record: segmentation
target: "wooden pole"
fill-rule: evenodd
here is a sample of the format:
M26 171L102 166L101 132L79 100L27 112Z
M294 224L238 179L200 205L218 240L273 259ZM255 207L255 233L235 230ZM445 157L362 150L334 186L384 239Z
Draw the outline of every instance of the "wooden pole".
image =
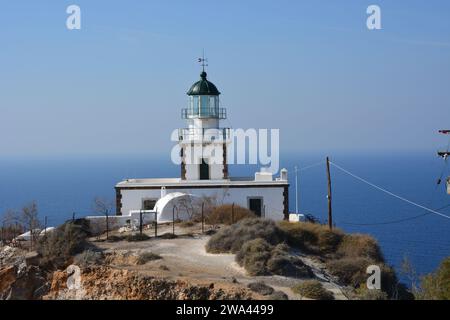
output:
M202 227L202 235L204 232L204 203L203 201L201 211Z
M109 210L106 210L106 240L109 240Z
M157 236L157 213L155 210L155 217L154 221L155 225L155 239Z
M234 224L234 203L232 204L231 217L231 224Z
M331 182L330 165L329 157L327 157L326 160L327 173L328 183L328 196L327 194L328 202L328 222L329 228L331 231L333 227L332 216L332 186Z
M173 225L172 223L173 229L173 235L175 235L175 211L176 207L174 204L173 209Z
M142 210L140 210L140 225L139 227L140 235L142 235L143 229L143 218L142 214L143 216Z

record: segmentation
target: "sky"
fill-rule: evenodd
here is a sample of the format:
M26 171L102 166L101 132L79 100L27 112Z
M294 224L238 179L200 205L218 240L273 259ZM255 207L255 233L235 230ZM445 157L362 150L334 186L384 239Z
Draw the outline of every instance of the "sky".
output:
M315 0L201 1L184 0L138 1L70 0L10 1L0 0L0 156L24 157L37 156L106 154L169 153L173 145L169 135L173 129L186 126L179 111L187 105L186 91L198 79L201 68L196 61L204 49L209 62L208 77L220 89L222 106L228 108L228 119L222 125L226 127L280 129L281 152L294 153L335 150L352 152L434 151L447 142L436 131L450 128L450 1ZM372 4L380 5L382 29L369 31L366 26L367 7ZM76 3L81 9L81 30L68 30L66 7Z

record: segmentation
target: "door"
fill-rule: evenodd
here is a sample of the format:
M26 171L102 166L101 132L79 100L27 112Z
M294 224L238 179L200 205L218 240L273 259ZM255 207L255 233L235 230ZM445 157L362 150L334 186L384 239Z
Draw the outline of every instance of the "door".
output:
M205 159L202 159L202 163L200 165L200 180L209 180L210 178L209 168L209 164L205 162Z
M259 217L263 216L262 215L262 198L249 198L249 210Z

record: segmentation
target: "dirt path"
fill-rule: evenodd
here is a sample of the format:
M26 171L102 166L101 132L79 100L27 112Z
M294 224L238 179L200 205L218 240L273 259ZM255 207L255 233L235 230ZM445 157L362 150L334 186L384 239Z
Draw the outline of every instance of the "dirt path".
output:
M305 280L278 276L265 276L255 277L247 276L244 269L237 265L234 259L234 254L210 254L205 251L205 245L210 237L206 236L193 236L173 239L152 239L140 242L133 242L121 241L113 243L105 242L95 244L107 253L118 252L130 254L139 254L145 252L151 252L160 255L163 259L152 261L142 266L132 265L123 265L119 267L131 270L135 270L149 275L166 277L176 279L182 279L202 283L218 283L231 286L246 286L249 282L263 281L268 285L287 294L291 300L301 298L289 288ZM305 256L301 256L302 260L312 268L318 279L322 281L325 287L333 292L336 299L346 299L339 287L331 281L323 272L320 265Z

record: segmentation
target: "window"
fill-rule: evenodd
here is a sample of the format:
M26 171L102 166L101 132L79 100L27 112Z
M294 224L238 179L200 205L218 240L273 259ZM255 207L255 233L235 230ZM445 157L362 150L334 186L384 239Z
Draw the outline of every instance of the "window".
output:
M192 114L194 115L198 115L199 113L199 100L198 96L193 96L192 99Z
M144 199L142 203L142 210L153 210L156 204L157 200L155 199Z

